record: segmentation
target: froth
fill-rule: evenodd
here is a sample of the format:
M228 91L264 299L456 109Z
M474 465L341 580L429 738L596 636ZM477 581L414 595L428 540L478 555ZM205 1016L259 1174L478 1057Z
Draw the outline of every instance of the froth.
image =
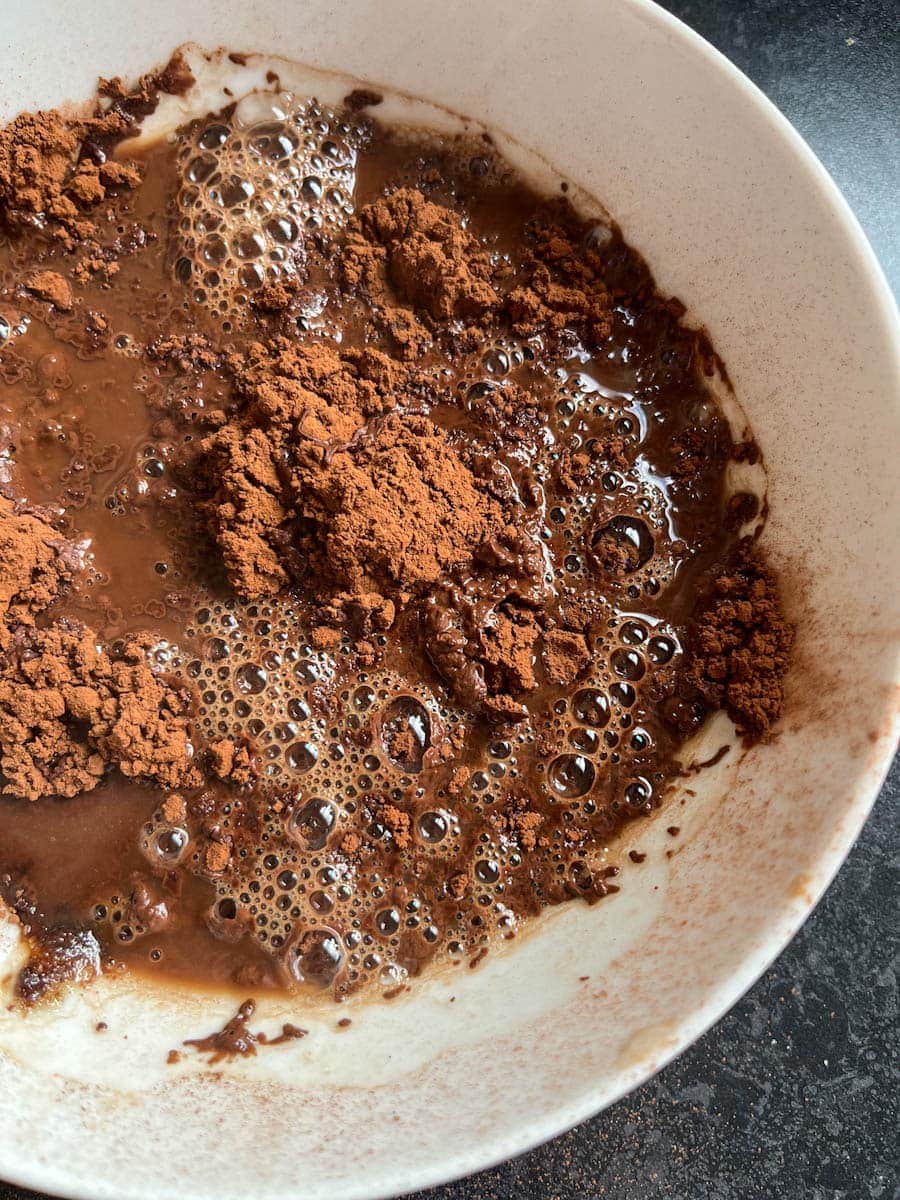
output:
M229 118L217 117L190 127L182 138L178 156L180 183L171 259L176 279L192 288L193 299L225 315L261 285L303 274L306 237L313 231L340 227L351 213L361 130L312 100L299 99L288 93L254 93L242 98Z
M212 881L216 895L206 917L219 938L252 937L271 955L287 985L309 982L351 991L366 978L389 990L405 979L402 948L412 934L450 958L477 955L496 938L514 934L521 916L509 900L522 862L520 845L499 829L471 844L466 831L474 814L488 815L528 784L568 813L573 828L597 807L596 787L612 785L623 813L647 812L658 804L658 779L651 768L656 731L637 716L645 683L681 651L673 630L656 620L639 614L610 618L607 634L597 642L592 670L535 726L528 720L505 739L465 747L452 786L419 789L420 774L452 747L460 752L465 714L443 703L423 680L410 680L390 669L347 672L343 645L330 654L314 652L301 613L289 603L244 605L231 601L200 606L181 646L160 642L154 653L157 667L190 679L199 693L198 723L203 736L253 740L269 801L249 827L242 793L222 794L214 818L236 850L226 871L207 871L204 865L202 829L191 816L173 824L163 805L143 829L142 850L155 865L184 866ZM408 817L407 837L391 860L364 863L334 852L348 834L382 838L381 811L371 797L399 803ZM431 888L415 884L428 876L427 860L462 868L471 898L464 906L436 904ZM572 875L575 889L608 870L602 843L573 862L562 841L543 850Z

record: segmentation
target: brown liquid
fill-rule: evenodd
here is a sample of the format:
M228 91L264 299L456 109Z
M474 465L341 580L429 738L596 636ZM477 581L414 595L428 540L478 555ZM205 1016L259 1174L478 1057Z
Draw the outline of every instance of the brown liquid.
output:
M36 263L68 275L68 256L27 237L0 243L0 313L14 329L0 355L5 484L9 494L63 510L66 529L91 539L93 568L56 608L88 623L105 643L146 627L158 633L156 664L197 688L197 744L220 737L253 742L262 776L242 790L214 780L186 799L186 813L174 826L161 811L162 793L110 773L95 791L69 800L0 799L0 874L28 885L36 905L27 920L36 939L46 929L90 927L107 961L182 979L279 987L310 981L345 995L371 977L389 990L433 958L473 959L545 906L575 897L596 900L614 888L608 847L622 824L661 805L683 734L662 717L652 684L657 672L680 662L699 577L724 558L735 538L724 521L724 473L732 440L697 366L707 347L666 313L631 303L652 284L642 260L602 226L609 281L620 297L609 344L593 354L575 339L548 354L540 337L517 341L502 332L455 356L433 348L422 359L445 397L427 412L435 424L542 481L543 495L530 520L542 547L555 596L542 612L551 623L572 600L590 600L603 615L576 681L560 685L539 655L525 721L500 732L455 699L420 640L421 610L411 606L379 640L379 662L368 671L347 666L349 655L312 650L310 597L303 589L249 605L232 596L176 464L215 411L231 404L229 380L214 370L180 372L147 358L145 348L159 336L199 331L238 352L271 328L246 302L278 239L245 268L237 259L203 265L204 185L190 186L226 117L207 121L144 153L144 185L106 205L96 217L104 244L116 246L117 274L79 286L77 310L68 316L23 298L19 282ZM527 225L546 205L483 143L397 135L348 115L348 127L326 134L360 150L355 172L341 168L342 197L317 200L325 248L340 235L343 203L362 206L399 186L426 187L430 198L465 212L470 230L504 260L514 282ZM339 296L328 254L309 254L307 285L328 299L295 332L299 339L339 337L343 348L372 343L365 302ZM540 424L519 441L483 422L484 400L505 379L539 398ZM621 437L627 463L601 472L587 490L573 493L558 485L559 455L611 437ZM705 459L686 487L673 485L673 443L688 426L699 431ZM615 585L597 575L604 539L631 555L630 570ZM204 856L211 825L230 840L230 865L215 873ZM88 310L104 314L111 334L105 345L84 333ZM370 847L362 858L348 849L353 832ZM134 902L142 883L150 888L150 907Z

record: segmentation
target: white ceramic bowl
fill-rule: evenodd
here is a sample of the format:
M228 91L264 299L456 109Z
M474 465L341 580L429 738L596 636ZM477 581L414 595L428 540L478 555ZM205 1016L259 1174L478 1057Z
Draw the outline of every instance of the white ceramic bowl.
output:
M0 1177L67 1196L212 1200L377 1197L449 1179L514 1154L570 1126L622 1095L696 1038L741 995L795 932L845 856L877 792L895 743L900 613L897 540L900 372L897 311L869 248L840 194L795 132L753 86L709 46L647 0L492 0L454 6L431 0L259 0L123 5L117 0L35 1L3 13L0 115L89 96L97 74L134 74L162 60L181 41L276 52L421 96L510 134L604 201L654 267L660 285L682 297L723 356L768 462L771 512L765 542L783 570L787 603L800 628L786 717L778 737L708 780L678 814L684 833L671 860L658 853L625 878L623 892L593 909L573 906L551 913L529 937L477 970L445 975L388 1004L351 1006L352 1026L338 1032L333 1008L302 1014L310 1037L212 1072L193 1058L165 1067L165 1052L189 1035L209 1032L234 1009L234 998L97 986L29 1017L0 1013ZM0 953L11 970L19 953L11 924L0 929ZM273 1003L260 1012L265 1027L291 1007ZM634 835L636 845L660 838L659 822Z

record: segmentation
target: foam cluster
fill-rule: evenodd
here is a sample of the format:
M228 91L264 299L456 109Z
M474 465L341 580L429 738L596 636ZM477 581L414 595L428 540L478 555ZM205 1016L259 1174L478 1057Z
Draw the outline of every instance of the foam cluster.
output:
M177 281L192 288L193 299L223 314L264 284L302 275L306 258L306 240L311 232L340 227L351 212L361 130L312 100L300 99L288 93L258 93L244 97L229 116L198 123L191 134L183 137L176 162L181 182L177 195L172 267Z

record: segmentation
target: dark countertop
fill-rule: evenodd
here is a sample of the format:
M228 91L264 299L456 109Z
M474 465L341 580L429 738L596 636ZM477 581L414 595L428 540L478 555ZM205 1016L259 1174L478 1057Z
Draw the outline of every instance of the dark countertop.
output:
M418 1195L417 1200L796 1200L900 1200L900 911L900 766L896 762L860 840L812 918L765 976L711 1032L649 1083L611 1109L544 1147L470 1179ZM837 181L866 230L896 293L900 293L900 14L894 0L672 0L665 6L704 35L753 78L796 125ZM0 1200L28 1200L29 1194L0 1185Z

